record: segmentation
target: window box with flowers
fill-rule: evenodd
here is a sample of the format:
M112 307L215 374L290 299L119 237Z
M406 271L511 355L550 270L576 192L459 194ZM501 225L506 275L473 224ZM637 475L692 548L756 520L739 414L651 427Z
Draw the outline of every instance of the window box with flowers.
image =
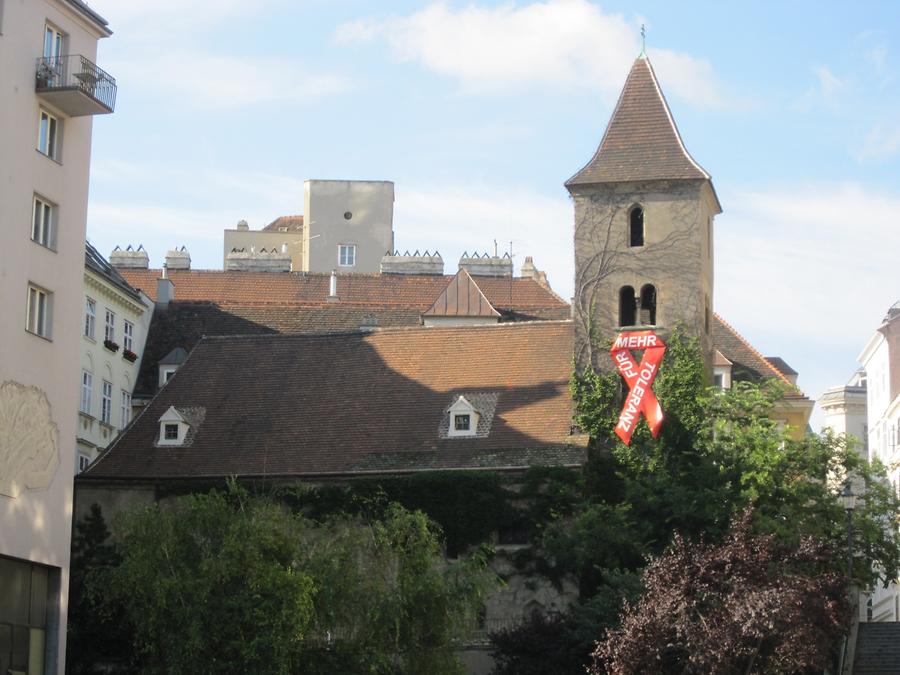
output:
M133 363L137 360L138 356L137 354L129 349L125 348L122 354L123 358Z
M119 345L113 341L109 339L105 339L103 344L105 348L113 352L117 352L119 349Z

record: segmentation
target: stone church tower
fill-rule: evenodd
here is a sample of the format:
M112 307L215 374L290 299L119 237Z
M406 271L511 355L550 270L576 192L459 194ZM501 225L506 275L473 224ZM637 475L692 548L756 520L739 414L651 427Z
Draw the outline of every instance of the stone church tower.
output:
M609 356L591 345L590 335L596 344L614 337L620 328L628 326L654 326L664 336L678 323L700 338L710 370L713 352L711 330L713 303L713 219L722 211L709 174L690 156L683 143L649 60L643 55L634 62L600 145L592 159L565 184L575 203L575 283L576 358L581 367L590 362L606 367Z

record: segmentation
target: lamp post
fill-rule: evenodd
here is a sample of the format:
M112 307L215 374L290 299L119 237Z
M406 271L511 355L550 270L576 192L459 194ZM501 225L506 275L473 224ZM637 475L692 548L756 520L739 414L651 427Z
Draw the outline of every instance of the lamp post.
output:
M856 495L853 493L850 479L845 484L844 488L840 495L841 503L847 515L847 542L848 584L852 583L853 564L852 547L852 515L856 505Z
M848 586L848 596L850 607L850 627L852 627L853 621L853 613L855 610L855 604L853 601L853 585L852 581L853 569L852 530L852 515L856 505L856 495L853 493L850 479L848 479L843 490L839 496L841 503L847 515L847 564ZM848 656L849 640L850 636L848 627L848 633L845 637L841 649L839 674L842 675L846 669L845 660Z

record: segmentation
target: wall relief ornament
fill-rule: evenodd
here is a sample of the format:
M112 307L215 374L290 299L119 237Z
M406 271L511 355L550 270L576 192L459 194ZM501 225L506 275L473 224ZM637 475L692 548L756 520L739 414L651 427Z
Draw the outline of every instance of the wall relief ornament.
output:
M5 381L0 387L0 494L15 498L25 489L42 489L48 487L54 478L60 462L57 440L58 428L52 419L50 403L43 391L33 386L26 386L14 381Z

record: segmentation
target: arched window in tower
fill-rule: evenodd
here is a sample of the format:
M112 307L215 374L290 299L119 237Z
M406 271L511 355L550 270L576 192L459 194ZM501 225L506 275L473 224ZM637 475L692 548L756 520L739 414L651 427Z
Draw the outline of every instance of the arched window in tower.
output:
M625 286L620 289L619 298L619 326L631 326L636 324L636 300L634 288L630 286Z
M640 297L640 316L641 324L648 325L656 325L656 305L657 295L655 287L651 284L647 284L642 287Z
M644 245L644 212L641 206L634 206L630 212L629 217L629 245L632 247L639 247Z

